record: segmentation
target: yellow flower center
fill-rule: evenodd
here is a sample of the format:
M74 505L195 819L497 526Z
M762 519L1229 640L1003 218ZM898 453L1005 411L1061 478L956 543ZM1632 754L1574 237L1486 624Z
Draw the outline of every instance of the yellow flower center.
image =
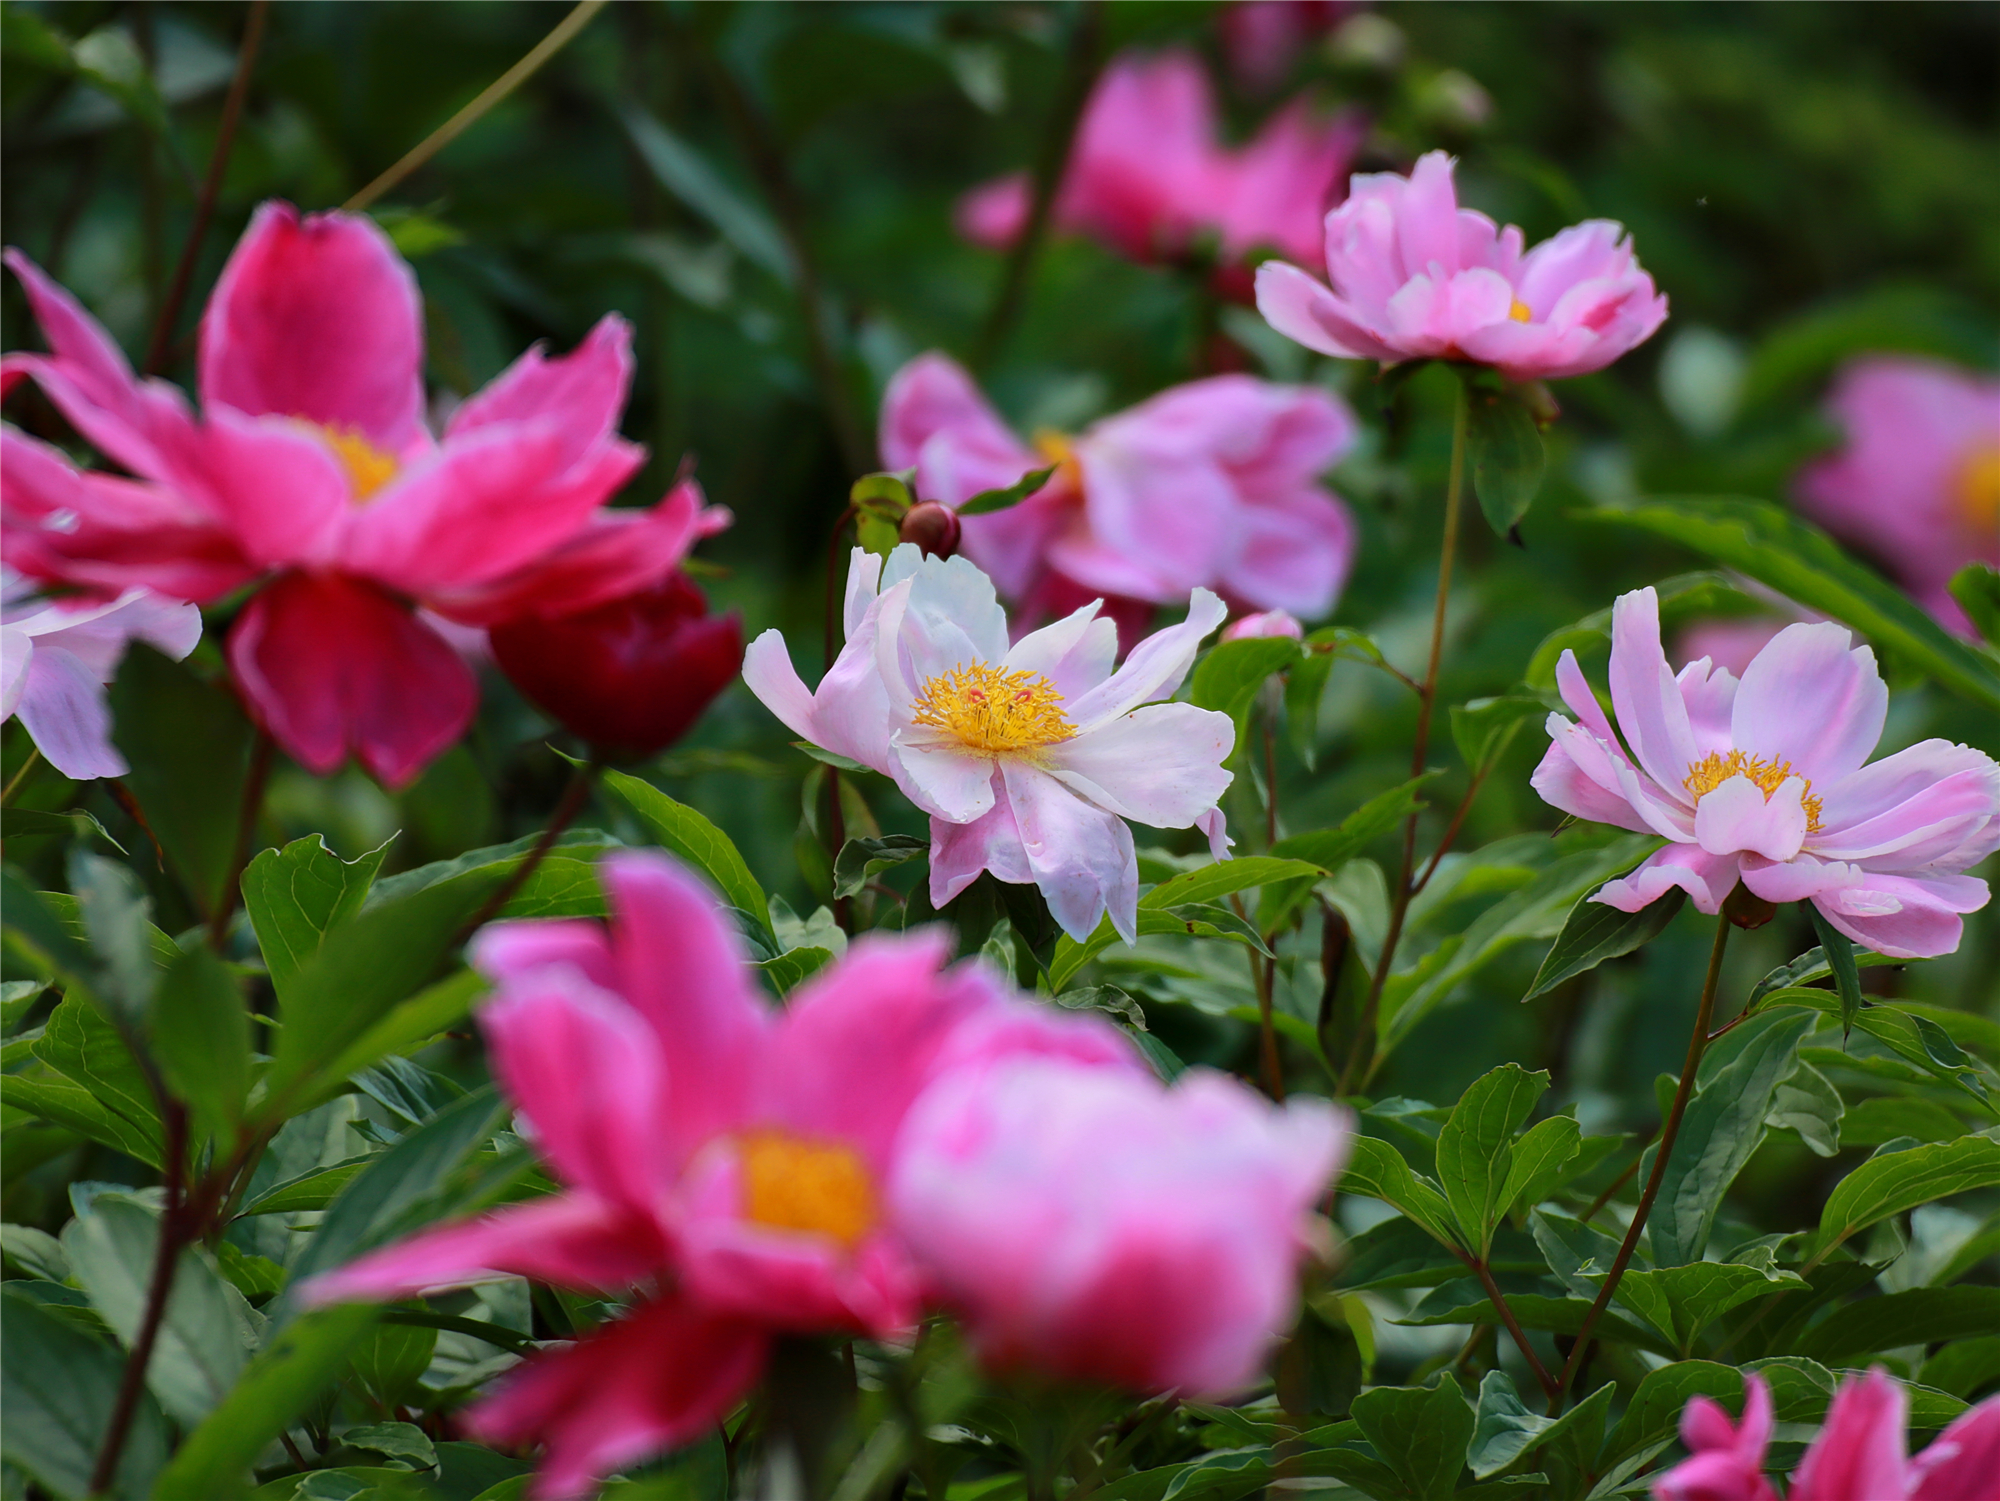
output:
M375 447L357 428L321 424L318 430L346 472L355 502L365 501L395 477L400 466L395 457Z
M1990 539L1995 531L2000 529L2000 442L1983 446L1972 453L1962 466L1957 477L1956 496L1959 512L1975 538Z
M1714 751L1690 766L1683 785L1698 805L1701 797L1732 777L1742 775L1762 791L1767 802L1785 781L1796 774L1788 761L1746 755L1733 749L1725 756ZM1800 778L1805 782L1802 804L1808 820L1808 833L1821 828L1822 799L1812 794L1810 779Z
M1035 431L1032 440L1033 447L1047 460L1056 466L1057 473L1051 477L1051 486L1067 481L1073 490L1082 494L1082 476L1081 467L1070 438L1057 430L1045 428Z
M1007 752L1031 749L1069 739L1075 730L1064 712L1061 692L1042 674L975 663L928 679L914 705L913 722L947 732L969 748L984 752Z
M776 1129L748 1133L738 1140L746 1218L771 1228L825 1236L852 1250L872 1229L878 1215L869 1170L853 1150L838 1144L806 1140Z
M1526 323L1532 320L1532 311L1529 306L1519 299L1515 297L1511 303L1509 315L1512 320Z

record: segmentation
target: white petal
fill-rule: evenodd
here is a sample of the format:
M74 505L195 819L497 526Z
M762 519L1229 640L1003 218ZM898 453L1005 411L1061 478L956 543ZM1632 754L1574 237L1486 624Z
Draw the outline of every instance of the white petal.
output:
M1188 614L1184 622L1153 634L1133 650L1123 666L1106 681L1068 705L1070 717L1079 734L1113 720L1144 703L1168 697L1176 690L1192 665L1203 639L1216 630L1227 616L1227 608L1217 596L1204 588L1192 592Z
M972 823L983 816L993 807L993 757L975 754L955 745L911 743L903 731L889 747L891 772L902 791L924 812L954 824Z
M1139 823L1162 828L1188 828L1213 808L1234 778L1222 767L1234 743L1234 724L1228 715L1183 703L1152 704L1043 751L1041 759L1048 774L1097 805Z
M1137 863L1131 833L1122 820L1078 798L1056 780L1014 757L1001 762L1005 786L1028 863L1057 923L1074 939L1086 940L1108 908L1115 929L1131 943L1136 937Z
M44 643L33 653L18 710L19 717L44 757L66 776L76 780L125 775L129 768L110 740L111 718L103 685L82 661L61 647Z

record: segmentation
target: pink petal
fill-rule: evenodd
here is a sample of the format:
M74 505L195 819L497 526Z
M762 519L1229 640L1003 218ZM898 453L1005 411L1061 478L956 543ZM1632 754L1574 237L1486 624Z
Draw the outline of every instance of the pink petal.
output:
M1612 650L1609 679L1618 725L1637 760L1652 780L1685 805L1684 783L1693 764L1700 759L1684 699L1661 645L1657 596L1650 587L1621 596L1614 605ZM1744 700L1740 690L1737 700L1739 713Z
M1566 648L1559 659L1556 672L1556 680L1560 696L1582 724L1608 747L1617 747L1622 757L1622 749L1599 700L1589 685L1572 651Z
M1813 850L1830 858L1865 862L1879 869L1916 870L1952 860L1952 856L2000 815L2000 766L1988 760L1984 765L1971 765L1929 786L1883 813L1832 831L1822 829L1812 837Z
M1745 671L1732 708L1732 738L1737 749L1774 760L1788 760L1799 774L1820 785L1854 773L1865 763L1881 737L1889 696L1868 646L1854 647L1848 629L1832 622L1789 624L1762 650Z
M1256 270L1255 293L1258 311L1275 330L1307 348L1336 358L1394 360L1399 356L1397 350L1362 324L1330 289L1301 269L1284 262L1267 261Z
M1905 1495L1905 1428L1907 1400L1901 1388L1877 1366L1861 1379L1843 1382L1828 1411L1825 1423L1793 1477L1792 1494L1801 1501L1874 1501Z
M1136 941L1137 865L1131 831L1119 817L1084 801L1052 777L1013 757L1000 763L1006 792L1030 870L1058 925L1079 942L1085 941L1108 912L1115 930L1129 943Z
M970 885L983 872L990 871L998 881L1015 884L1031 884L1034 879L1011 807L1004 794L1004 783L996 766L993 775L996 795L993 807L982 819L959 825L934 818L929 821L931 838L929 894L933 909L940 909Z
M467 962L483 976L501 986L553 966L565 966L578 972L593 985L606 990L615 989L609 946L603 924L587 919L530 919L490 923L477 932L467 946Z
M879 424L879 444L885 466L894 469L916 468L916 488L920 498L957 506L983 490L1006 487L1048 463L1014 436L963 368L944 354L932 350L913 358L892 376L883 394Z
M590 448L615 435L632 376L631 325L617 314L606 314L572 353L551 359L535 344L507 369L457 408L446 426L445 443L483 428L536 422L553 425L565 438L564 464L578 461Z
M1798 854L1807 832L1808 817L1802 801L1806 785L1801 777L1790 777L1768 796L1763 789L1741 774L1732 776L1701 797L1695 812L1695 834L1701 846L1715 856L1749 852L1781 863Z
M1857 884L1865 878L1859 867L1835 861L1824 861L1811 854L1802 853L1786 861L1772 862L1755 855L1746 855L1741 864L1741 880L1752 892L1773 903L1807 900Z
M913 744L900 737L890 747L890 769L900 790L925 813L952 823L972 823L985 815L993 805L992 773L995 759L990 755L972 752L948 736Z
M1909 1466L1912 1482L1909 1501L2000 1501L2000 1397L1989 1397L1955 1419Z
M1191 594L1187 617L1179 624L1157 632L1141 643L1111 677L1068 704L1069 718L1079 734L1103 725L1143 704L1172 695L1188 672L1203 640L1225 622L1228 609L1216 595L1202 588Z
M1606 883L1590 899L1627 912L1637 912L1676 886L1686 891L1699 911L1714 916L1737 882L1739 861L1736 855L1711 855L1696 844L1671 844L1651 855L1629 875Z
M1963 934L1961 914L1983 908L1988 895L1985 883L1963 876L1906 877L1864 871L1861 880L1815 898L1815 905L1833 926L1857 943L1876 952L1900 958L1929 958L1956 951Z
M1025 671L1048 677L1067 701L1075 698L1109 678L1116 659L1118 640L1117 624L1102 614L1102 601L1092 601L1055 622L1023 636L1012 645L1003 664L1010 670Z
M1236 728L1228 715L1183 703L1149 704L1123 717L1044 750L1041 764L1050 776L1099 807L1136 822L1159 828L1188 828L1217 803L1234 778L1223 766L1233 747Z
M1239 517L1238 555L1217 580L1220 592L1261 609L1286 611L1311 621L1332 613L1353 565L1359 541L1353 516L1341 499L1315 487L1309 492L1244 508Z
M262 203L224 268L201 322L198 379L204 406L228 405L246 414L289 416L359 433L379 449L401 458L429 444L423 424L421 305L415 277L379 227L368 217L331 212L300 215L289 203Z
M798 737L819 745L819 732L815 724L813 695L799 676L792 662L782 634L777 629L768 629L751 642L746 650L742 674L744 682L755 697Z
M1405 272L1416 274L1435 263L1448 275L1461 268L1457 202L1453 179L1454 159L1442 151L1432 151L1419 158L1398 201L1396 223L1398 249Z
M201 434L199 450L202 471L220 516L247 558L264 567L330 566L338 555L339 540L355 512L350 480L327 443L304 424L268 418L248 418L225 407L211 412Z
M984 183L962 195L954 209L953 224L960 236L970 242L991 249L1005 249L1017 239L1026 222L1030 206L1030 177L1026 172L1016 172Z
M1687 709L1696 749L1703 754L1715 753L1725 755L1732 747L1732 714L1739 681L1728 671L1719 667L1710 672L1707 658L1688 663L1677 676L1676 681Z
M1577 728L1553 713L1548 726L1553 740L1529 782L1535 792L1553 807L1578 818L1644 833L1658 832L1645 818L1636 813L1620 794L1603 786L1574 760L1569 746L1574 743ZM1593 739L1584 742L1603 760L1602 745Z
M79 658L59 644L46 641L35 648L29 660L16 713L41 754L64 775L74 780L123 776L130 768L111 741L111 719L103 678L90 670Z
M225 646L231 671L251 713L293 758L319 775L330 773L353 751L372 774L394 791L406 785L464 733L478 704L478 685L455 651L402 606L364 582L340 574L284 574L253 597L238 617Z

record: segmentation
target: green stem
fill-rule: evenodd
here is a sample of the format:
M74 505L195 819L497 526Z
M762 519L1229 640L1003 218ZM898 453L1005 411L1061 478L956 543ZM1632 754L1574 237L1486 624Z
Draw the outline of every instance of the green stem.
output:
M520 863L461 929L458 941L464 942L505 907L544 860L560 836L586 805L601 764L594 755L591 760L576 765L559 802L541 836Z
M16 773L7 781L4 791L0 791L0 806L11 806L15 796L41 758L38 747L31 746L28 755Z
M1531 1369L1546 1397L1553 1401L1559 1397L1559 1389L1532 1346L1484 1260L1462 1257L1476 1274L1483 1288Z

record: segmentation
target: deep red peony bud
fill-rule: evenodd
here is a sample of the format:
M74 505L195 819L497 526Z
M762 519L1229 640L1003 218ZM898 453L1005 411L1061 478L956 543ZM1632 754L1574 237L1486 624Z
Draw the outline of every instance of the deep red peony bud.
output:
M949 559L957 552L962 526L955 510L937 502L925 501L912 506L902 518L899 529L899 541L916 544L926 555Z
M633 759L653 754L681 737L715 696L739 673L745 652L739 616L709 617L705 595L678 569L655 586L578 613L551 618L526 616L492 627L489 641L498 664L525 696L598 751L614 759Z

